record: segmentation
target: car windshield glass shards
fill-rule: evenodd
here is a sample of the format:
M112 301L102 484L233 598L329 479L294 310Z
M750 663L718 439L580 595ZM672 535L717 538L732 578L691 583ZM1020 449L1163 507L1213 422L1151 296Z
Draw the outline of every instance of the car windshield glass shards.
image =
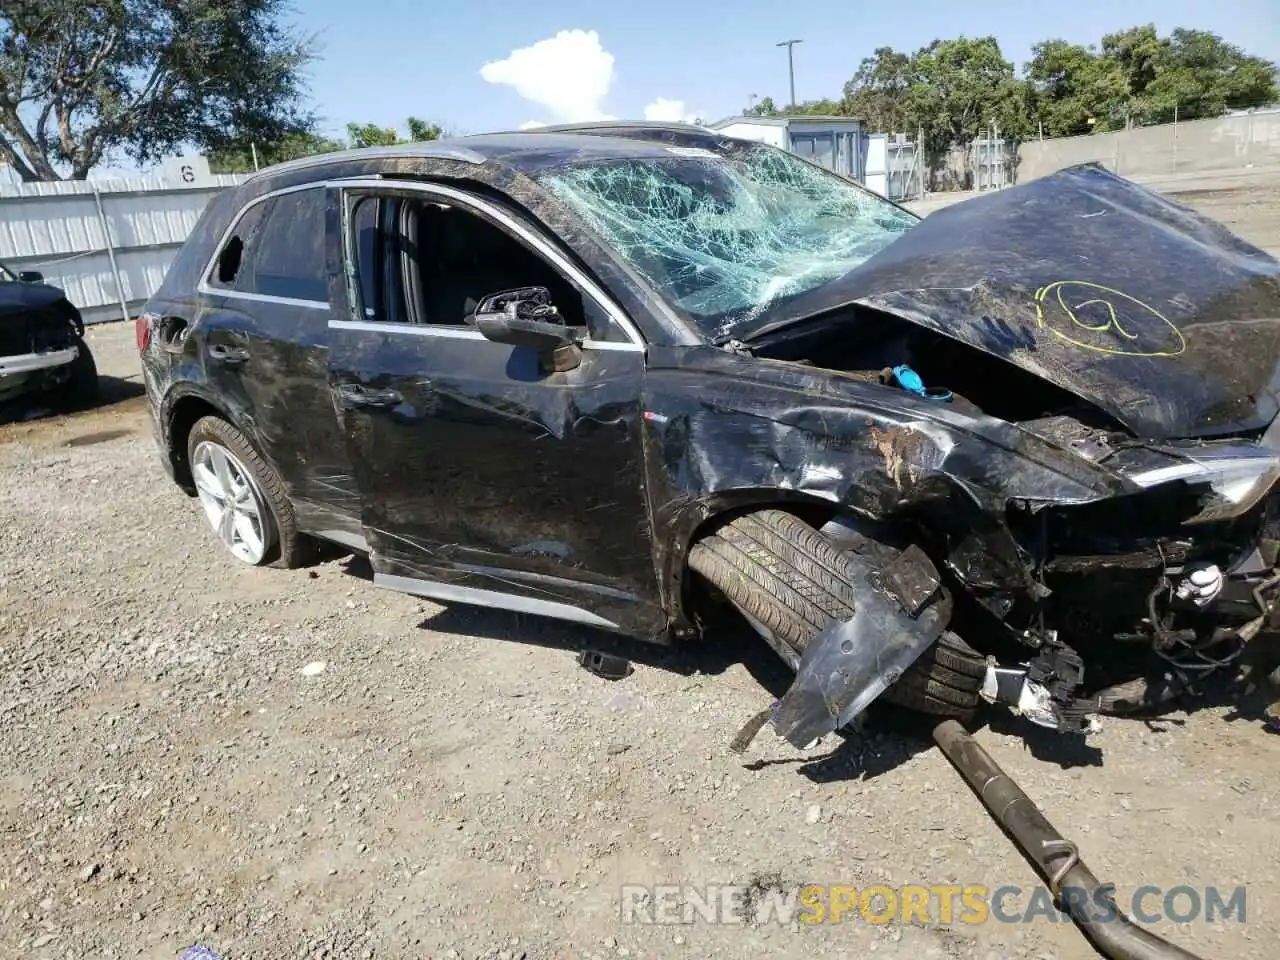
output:
M585 219L592 229L709 339L724 339L740 325L752 324L780 304L843 276L913 227L919 219L891 203L849 181L777 149L746 145L727 154L670 147L670 158L625 159L576 164L549 170L537 176L543 185Z

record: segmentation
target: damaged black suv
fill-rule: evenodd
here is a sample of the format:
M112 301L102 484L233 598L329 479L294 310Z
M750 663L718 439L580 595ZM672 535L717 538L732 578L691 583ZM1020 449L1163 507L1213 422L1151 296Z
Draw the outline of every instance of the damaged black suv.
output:
M4 418L13 405L19 402L44 402L63 407L80 405L94 400L98 393L98 374L92 353L84 338L84 324L80 313L61 289L46 282L42 274L36 271L15 271L0 262L0 418Z
M1088 731L1100 713L1153 704L1248 658L1245 653L1271 634L1280 528L1273 486L1280 473L1280 263L1187 208L1089 165L941 210L927 220L788 152L689 126L604 124L353 151L276 165L215 197L138 324L139 347L162 461L236 558L252 564L302 565L320 540L369 554L377 585L435 599L545 614L663 643L696 635L720 607L736 608L797 673L771 715L776 731L798 746L847 723L878 697L944 716L968 717L982 699L1012 703L1029 719L1060 730Z

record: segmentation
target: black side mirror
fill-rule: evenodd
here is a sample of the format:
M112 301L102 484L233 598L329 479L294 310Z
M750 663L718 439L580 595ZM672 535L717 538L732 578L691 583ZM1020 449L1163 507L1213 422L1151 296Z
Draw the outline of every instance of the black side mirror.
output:
M20 282L33 283L41 283L44 281L43 274L38 271L22 271L18 273L18 279Z
M572 329L566 325L550 298L548 288L535 286L508 290L483 297L474 314L475 326L485 338L494 342L529 347L537 352L544 366L559 372L574 368L580 363L581 351Z

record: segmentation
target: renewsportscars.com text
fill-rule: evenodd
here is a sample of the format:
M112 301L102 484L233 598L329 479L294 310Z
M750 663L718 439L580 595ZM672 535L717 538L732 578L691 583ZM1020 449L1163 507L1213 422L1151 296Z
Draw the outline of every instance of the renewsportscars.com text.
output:
M926 885L866 886L811 884L792 888L715 885L673 885L624 885L621 892L621 921L625 924L679 925L692 923L778 925L856 922L883 924L894 922L934 925L1001 923L1072 922L1067 908L1104 924L1123 914L1140 923L1246 921L1246 888L1138 886L1128 898L1117 898L1114 886L1104 885L1092 894L1083 888L1064 887L1058 902L1045 886Z

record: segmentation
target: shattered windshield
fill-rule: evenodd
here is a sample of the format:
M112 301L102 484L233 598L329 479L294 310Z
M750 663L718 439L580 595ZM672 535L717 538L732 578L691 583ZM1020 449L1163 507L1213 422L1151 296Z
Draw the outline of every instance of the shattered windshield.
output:
M553 169L540 174L540 181L588 222L640 274L712 340L728 337L737 326L754 322L780 304L846 274L916 224L918 219L866 190L780 150L753 146L730 156L672 148L671 158L618 159Z

